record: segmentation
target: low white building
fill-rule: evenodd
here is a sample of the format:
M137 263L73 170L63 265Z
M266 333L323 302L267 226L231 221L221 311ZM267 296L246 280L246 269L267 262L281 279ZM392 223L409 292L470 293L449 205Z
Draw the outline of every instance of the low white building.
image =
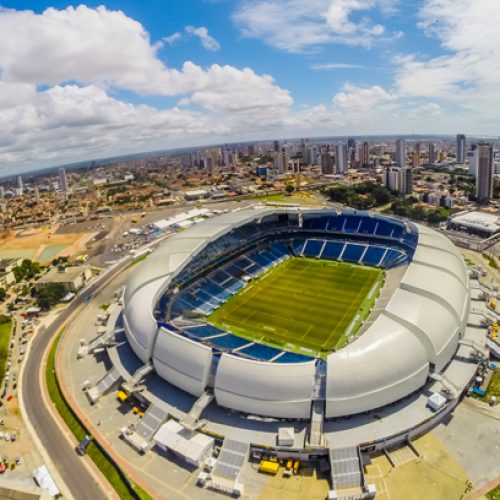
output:
M34 284L35 289L38 291L48 286L48 285L57 283L62 284L67 292L75 293L85 286L92 276L92 270L87 266L74 266L76 267L56 268L52 268Z
M211 455L214 444L214 439L208 436L198 432L192 432L186 429L176 421L172 419L161 426L153 438L156 446L165 451L170 451L185 460L189 464L198 467L202 464L205 459Z

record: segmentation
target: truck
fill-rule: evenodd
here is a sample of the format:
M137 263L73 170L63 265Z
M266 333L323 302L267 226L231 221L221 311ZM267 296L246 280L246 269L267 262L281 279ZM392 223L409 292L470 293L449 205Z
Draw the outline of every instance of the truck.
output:
M85 455L87 450L87 448L91 440L90 436L89 435L85 435L85 436L82 440L76 447L76 452L81 456Z

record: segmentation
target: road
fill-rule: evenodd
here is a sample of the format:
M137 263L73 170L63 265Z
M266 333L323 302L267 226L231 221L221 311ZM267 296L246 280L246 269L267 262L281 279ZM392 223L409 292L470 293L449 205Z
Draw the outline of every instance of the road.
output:
M61 328L71 315L87 302L85 298L94 293L102 286L117 276L132 260L129 256L109 273L100 277L92 284L65 309L61 312L48 328L39 330L32 340L32 344L25 364L22 383L22 395L27 415L35 431L73 497L84 500L106 499L105 495L96 481L73 448L61 434L60 427L46 407L42 394L42 383L44 384L43 358L51 339Z

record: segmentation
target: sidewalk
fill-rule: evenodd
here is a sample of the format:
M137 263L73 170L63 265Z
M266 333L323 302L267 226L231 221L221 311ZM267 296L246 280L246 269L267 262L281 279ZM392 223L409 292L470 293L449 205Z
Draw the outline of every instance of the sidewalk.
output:
M163 497L160 493L151 489L151 485L144 481L143 477L137 473L135 469L131 468L127 462L114 452L112 444L102 435L100 431L80 408L65 383L62 371L62 360L66 344L71 333L72 328L70 323L63 335L59 348L56 355L56 372L61 391L74 412L91 434L109 454L120 468L135 483L155 499ZM93 469L98 470L95 466L92 461ZM114 498L119 498L114 491Z

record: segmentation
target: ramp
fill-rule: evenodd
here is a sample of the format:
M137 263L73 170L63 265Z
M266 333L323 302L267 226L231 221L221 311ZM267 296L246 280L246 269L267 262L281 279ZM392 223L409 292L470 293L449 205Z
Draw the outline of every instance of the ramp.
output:
M100 395L104 395L110 392L114 388L118 385L122 378L117 369L113 368L98 382L97 387L99 391Z
M189 412L181 419L180 424L191 431L195 430L203 424L199 422L200 416L207 406L211 403L214 398L214 394L210 391L205 391L195 402L193 406Z
M310 427L308 441L309 446L314 447L323 447L325 443L325 438L323 432L323 424L324 420L325 404L324 400L314 400L311 406L311 414Z
M123 330L123 328L117 327L117 323L122 311L122 307L117 304L112 304L108 311L109 316L106 323L106 331L101 335L93 339L89 344L87 349L87 353L90 354L103 347L106 347L112 343L114 339L115 334Z
M150 405L143 417L139 423L136 427L135 432L147 441L150 442L155 434L167 419L168 415L165 411L158 407L153 405Z
M500 360L500 344L493 340L489 338L488 338L486 342L487 347L490 349L490 353L497 359Z
M91 404L95 404L99 400L101 396L105 395L118 386L121 381L123 380L121 375L114 366L110 371L108 371L102 379L97 383L95 387L92 387L86 390L86 394Z
M209 487L216 490L224 492L231 495L237 492L241 493L243 487L239 483L239 477L242 469L248 458L250 446L248 443L241 442L226 438L223 443L216 463L212 473L212 481Z
M346 447L348 448L330 449L329 454L331 469L331 478L333 489L336 490L346 488L362 488L364 481L364 475L361 466L359 453L357 447Z

